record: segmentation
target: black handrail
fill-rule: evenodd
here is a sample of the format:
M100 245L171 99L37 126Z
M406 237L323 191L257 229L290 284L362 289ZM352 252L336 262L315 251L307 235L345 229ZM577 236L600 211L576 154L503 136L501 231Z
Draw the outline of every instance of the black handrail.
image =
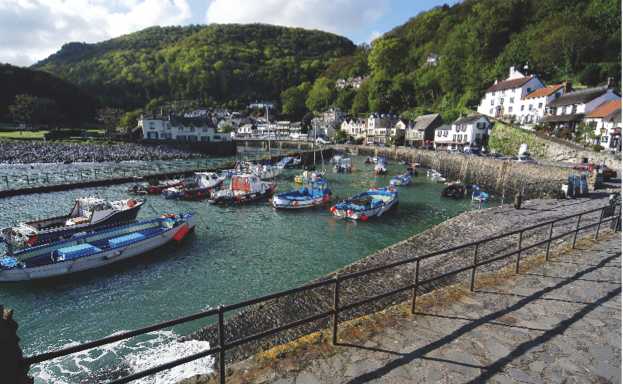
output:
M110 382L116 384L125 383L157 373L210 355L219 354L219 383L225 383L225 352L229 349L293 328L333 316L333 343L336 344L339 319L339 312L386 298L408 290L412 290L412 312L414 311L418 287L471 270L470 290L474 290L477 268L517 255L516 272L518 272L522 252L543 245L547 245L546 260L548 260L551 242L573 234L572 246L575 247L578 233L597 226L595 238L599 236L599 230L603 223L617 220L617 228L621 225L621 204L609 205L550 220L490 237L422 255L350 273L336 274L333 279L330 278L291 289L204 311L126 332L62 349L31 356L25 359L26 364L30 365L53 359L161 329L207 317L218 315L218 346L144 370ZM333 286L333 308L304 318L235 340L225 342L223 318L225 313L270 300L284 297L311 289ZM411 284L340 306L339 301L339 287L341 282L414 262L416 263L415 278ZM427 259L474 246L474 255L472 264L424 280L420 280L420 262ZM510 252L483 260L478 260L478 249L482 250L481 244L504 238L510 237L519 234L518 246ZM549 235L547 239L527 245L522 244L524 232L549 225ZM576 217L578 218L575 229L553 236L553 228L555 224ZM598 221L580 227L582 217L600 211L601 213ZM612 216L605 217L606 209L611 209Z

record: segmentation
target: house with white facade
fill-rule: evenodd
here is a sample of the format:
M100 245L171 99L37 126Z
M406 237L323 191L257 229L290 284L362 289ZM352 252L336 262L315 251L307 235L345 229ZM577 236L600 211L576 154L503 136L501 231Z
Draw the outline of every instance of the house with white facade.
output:
M435 131L434 146L435 150L454 150L463 151L468 148L475 148L480 149L487 146L491 128L491 124L487 116L477 114L466 117L462 117L454 121L450 127L442 126Z
M395 126L399 119L395 115L373 113L368 118L365 139L365 144L371 145L376 144L386 145L389 141L393 131L394 137L397 131Z
M594 144L600 144L605 150L616 151L621 151L621 130L622 126L621 117L621 98L604 102L585 116L584 122L593 128L596 139Z
M361 139L365 138L366 134L367 126L367 119L356 118L354 119L345 119L340 126L340 129L347 135L355 139Z
M546 110L550 103L555 100L566 92L570 91L570 83L565 83L561 84L555 84L536 89L522 98L519 111L517 112L515 120L525 128L529 128L535 124L540 123L546 113Z
M425 147L432 144L435 136L435 129L440 126L443 122L440 115L437 113L429 114L419 116L406 128L405 135L405 145L415 147Z
M477 109L478 113L486 116L509 119L516 118L520 111L524 97L536 90L545 86L542 82L536 75L525 75L511 66L509 72L509 76L504 80L495 82L492 86L488 88Z
M217 142L230 141L232 137L228 134L221 134L216 132L216 128L212 125L210 121L205 119L194 119L170 116L164 117L147 116L141 115L138 121L138 127L140 127L143 133L143 138L149 140L171 140L197 142Z
M589 113L605 102L612 100L620 100L620 95L616 94L611 87L612 83L610 78L608 83L602 86L583 89L566 93L549 103L546 111L546 115L541 122L547 125L554 134L558 134L561 130L565 130L573 135L577 126L584 118Z
M244 124L237 128L236 131L236 136L241 138L248 137L252 137L256 135L256 133L257 129L255 125L248 123L250 124Z

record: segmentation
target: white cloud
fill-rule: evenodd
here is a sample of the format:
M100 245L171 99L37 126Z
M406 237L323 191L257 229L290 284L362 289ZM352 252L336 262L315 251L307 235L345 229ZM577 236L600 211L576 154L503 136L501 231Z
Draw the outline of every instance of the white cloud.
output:
M372 31L369 38L367 42L370 43L371 43L378 38L382 36L382 33L376 30Z
M155 25L172 25L186 23L191 17L191 11L187 0L16 0L0 0L0 62L7 62L18 65L28 65L47 56L56 51L65 43L72 41L96 42Z
M365 29L385 14L388 7L388 0L250 0L212 0L206 13L206 19L208 23L246 23L257 22L324 30L341 34L351 34L356 31Z

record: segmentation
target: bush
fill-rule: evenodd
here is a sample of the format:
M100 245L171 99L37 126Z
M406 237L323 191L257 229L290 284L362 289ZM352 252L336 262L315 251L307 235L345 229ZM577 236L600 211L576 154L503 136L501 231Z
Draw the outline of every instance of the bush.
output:
M602 146L598 144L594 144L592 147L592 150L596 152L599 152L603 150L603 147Z

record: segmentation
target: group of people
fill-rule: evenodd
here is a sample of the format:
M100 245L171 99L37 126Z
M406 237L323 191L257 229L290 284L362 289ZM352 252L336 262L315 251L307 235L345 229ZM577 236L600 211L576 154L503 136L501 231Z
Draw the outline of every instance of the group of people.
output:
M134 160L158 160L187 159L203 157L198 153L165 145L147 145L131 143L99 144L69 143L34 141L30 142L22 141L0 141L0 163L16 164L25 163L53 163L86 162L121 161Z

